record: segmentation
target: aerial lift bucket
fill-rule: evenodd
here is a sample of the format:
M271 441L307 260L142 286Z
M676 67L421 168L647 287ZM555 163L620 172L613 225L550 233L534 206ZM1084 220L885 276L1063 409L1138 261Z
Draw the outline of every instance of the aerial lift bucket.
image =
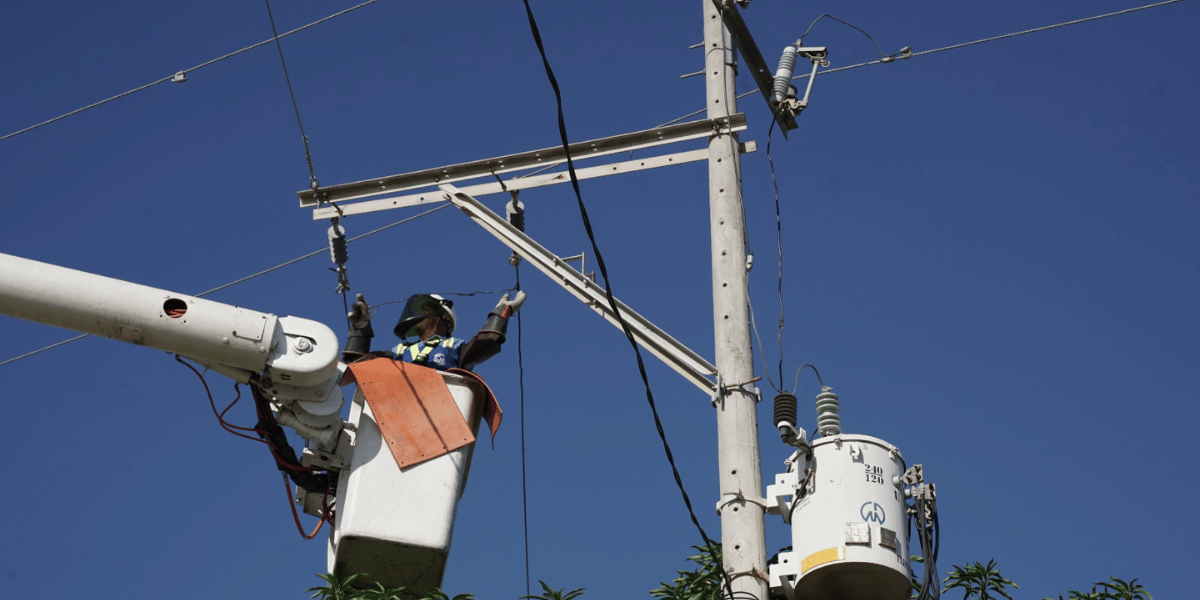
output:
M449 552L457 505L464 490L487 391L482 383L457 374L379 359L365 363L375 368L386 367L402 374L380 388L369 385L364 371L354 371L359 379L349 419L357 434L350 468L342 473L338 483L335 526L329 538L328 571L340 577L357 573L364 574L356 583L379 582L389 586L402 586L411 593L431 590L440 586ZM433 397L443 394L444 402Z

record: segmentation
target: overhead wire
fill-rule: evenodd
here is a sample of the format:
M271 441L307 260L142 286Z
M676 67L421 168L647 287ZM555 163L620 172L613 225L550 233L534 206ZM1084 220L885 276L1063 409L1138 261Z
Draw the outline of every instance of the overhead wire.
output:
M194 297L203 297L253 279L313 257L327 252L328 248L323 248L272 267L194 295ZM360 240L400 225L431 214L453 205L445 203L440 206L431 209L414 216L403 219L354 237L346 239L348 243ZM90 336L90 334L83 334L0 362L0 367L40 353Z
M535 44L541 57L546 74L556 99L558 129L563 146L571 182L584 227L592 247L599 270L604 279L605 294L611 308L634 351L639 372L644 385L647 401L652 413L657 430L676 483L693 524L700 534L706 546L711 550L714 543L704 530L696 515L677 468L660 418L656 407L642 355L630 328L619 311L613 294L605 262L599 248L582 196L570 149L566 128L560 88L546 54L544 45L529 0L522 0ZM729 587L729 575L722 569L722 576Z
M306 160L310 178L310 187L316 189L319 185L314 169L308 137L305 132L295 94L287 67L279 36L270 6L269 0L264 0L269 19L274 37L273 37L279 56L288 91L303 142Z
M766 149L766 156L768 161L774 192L774 202L777 231L777 290L779 307L778 333L777 338L779 353L778 369L781 385L783 382L783 373L784 351L782 339L785 327L783 288L783 259L781 210L779 198L779 189L773 161L770 151L773 131L777 119L773 118L768 131Z
M810 33L817 23L826 18L836 21L858 31L868 38L881 56L888 56L880 48L871 35L864 30L853 24L826 13L818 17L800 37L797 46Z
M520 289L518 287L504 289L484 291L462 292L438 292L439 295L444 296L470 297L480 295L494 295L517 291ZM391 300L368 306L371 310L382 306L399 303L407 302L408 297L399 299Z
M973 41L918 52L910 53L887 55L880 59L847 66L822 70L821 74L830 74L880 64L892 63L897 61L897 56L904 60L936 53L954 50L976 45L1093 21L1118 16L1186 1L1187 0L1165 0L1160 2L1050 25L981 39ZM706 109L700 109L657 126L664 127L704 113ZM761 92L757 89L738 95L739 99ZM807 78L811 74L803 74L792 77L792 81Z
M523 356L522 314L519 310L516 315L517 325L517 342L520 424L521 480L522 478L522 503L524 546L526 578L527 598L531 598L531 574L529 552L529 539L527 489L526 430L526 419ZM519 292L521 288L519 271L520 263L513 264L515 275L515 288Z
M816 24L824 18L833 19L859 31L869 39L883 58L855 65L820 71L824 74L844 71L871 65L893 62L900 55L904 59L957 49L985 43L1121 15L1181 2L1185 0L1165 0L1165 1L1042 27L986 38L979 40L914 53L901 51L891 55L885 55L871 35L857 26L827 14L817 17L801 37L801 40L808 35ZM777 226L777 240L779 244L780 280L779 284L780 306L780 360L778 366L780 381L777 386L771 376L772 369L767 365L765 353L762 358L768 382L778 392L783 392L782 369L783 358L782 337L784 320L782 290L782 265L781 228L778 193L778 185L770 152L774 120L768 132L766 157L768 161L775 193ZM752 329L758 342L760 354L764 352L761 336L754 319L753 305L750 305L750 314ZM659 125L664 127L703 113L708 109L700 109ZM758 88L738 95L737 100L759 93ZM810 74L804 74L791 78L795 80L810 77ZM797 387L799 370L803 368L803 364L797 371Z
M1131 13L1181 2L1187 0L1165 0L1157 3L1122 10L1031 29L985 38L969 42L907 54L901 57L904 60L936 53L954 50L981 44L1045 31ZM896 58L886 57L877 60L836 68L821 71L822 75L845 71L878 64L894 63ZM791 78L795 80L810 77L808 73Z
M1 141L56 122L162 83L175 80L178 76L193 72L270 43L274 40L286 37L310 28L381 0L368 0L357 5L329 15L323 18L279 35L274 38L265 40L239 50L234 51L155 81L83 107L59 116L0 137Z

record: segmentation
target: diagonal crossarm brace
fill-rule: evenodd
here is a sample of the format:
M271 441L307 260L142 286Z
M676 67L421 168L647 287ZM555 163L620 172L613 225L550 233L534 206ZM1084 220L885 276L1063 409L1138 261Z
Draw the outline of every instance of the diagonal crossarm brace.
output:
M447 200L464 212L474 221L612 324L620 329L622 320L627 324L637 342L692 383L711 395L718 391L713 379L718 371L711 363L670 336L619 300L615 300L620 316L613 312L603 288L539 244L468 194L449 184L438 185Z

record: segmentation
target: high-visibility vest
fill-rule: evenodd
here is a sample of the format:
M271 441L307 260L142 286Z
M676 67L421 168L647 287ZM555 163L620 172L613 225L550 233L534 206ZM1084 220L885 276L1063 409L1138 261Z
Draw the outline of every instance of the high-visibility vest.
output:
M444 344L448 349L453 348L454 344L457 340L451 337L443 337L434 335L425 341L423 347L420 341L409 344L400 343L393 350L393 355L400 359L414 364L423 365L428 361L428 358L433 351Z

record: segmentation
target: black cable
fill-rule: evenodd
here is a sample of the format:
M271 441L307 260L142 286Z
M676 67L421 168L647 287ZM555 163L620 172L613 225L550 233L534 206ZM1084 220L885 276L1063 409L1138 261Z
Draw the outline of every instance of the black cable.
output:
M777 338L779 349L779 356L778 369L781 386L783 382L782 370L784 359L784 353L782 341L785 321L784 314L783 285L783 262L781 216L779 197L779 190L773 160L770 152L773 130L777 119L773 118L769 128L766 149L766 157L768 161L772 181L774 188L774 203L776 215L777 236L778 276L777 291L779 303L779 330Z
M517 325L517 346L520 401L520 430L523 520L526 581L527 592L526 597L531 597L531 583L529 549L526 462L525 427L525 399L522 340L522 320L521 313L519 310L516 315ZM514 266L516 282L515 281L515 290L520 291L519 263Z
M874 46L878 53L882 56L889 56L884 54L872 37L864 30L848 22L828 14L822 14L811 24L804 34L800 36L799 41L802 41L811 31L816 24L823 19L828 18L843 24L858 31L868 38Z
M824 387L823 381L816 367L813 365L806 363L798 367L796 372L796 376L793 388L793 392L798 390L798 381L800 372L804 367L808 367L812 369L816 376L818 380L820 386Z
M638 369L644 385L648 404L652 412L656 428L662 443L676 483L691 519L701 536L713 559L717 562L713 542L705 532L694 511L671 452L653 397L643 359L632 332L620 313L613 295L605 262L598 246L582 196L570 151L562 104L562 94L545 52L544 46L529 0L522 0L525 8L533 37L543 63L548 79L556 98L558 127L565 154L568 171L586 233L592 246L599 270L603 278L606 297L613 312L635 353ZM721 572L729 592L733 596L732 585L728 574L722 567Z

